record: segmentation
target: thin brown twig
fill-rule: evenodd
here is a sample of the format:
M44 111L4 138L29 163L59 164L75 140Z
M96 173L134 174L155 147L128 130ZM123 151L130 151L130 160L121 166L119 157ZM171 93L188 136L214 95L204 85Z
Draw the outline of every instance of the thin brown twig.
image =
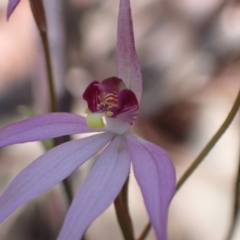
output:
M180 179L177 184L176 187L176 192L177 192L189 177L196 169L206 156L211 150L224 133L230 125L235 117L239 109L240 105L240 89L234 103L228 115L222 125L200 153ZM144 240L148 234L151 228L151 223L149 222L145 227L138 240Z

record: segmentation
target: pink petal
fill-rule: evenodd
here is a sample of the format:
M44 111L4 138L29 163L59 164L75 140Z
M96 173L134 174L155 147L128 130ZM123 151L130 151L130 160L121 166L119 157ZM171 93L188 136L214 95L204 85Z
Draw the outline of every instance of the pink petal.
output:
M126 86L126 87L130 89L135 93L138 100L140 102L142 91L142 77L140 65L137 56L134 43L133 25L132 22L131 9L129 0L120 0L120 6L118 20L118 25L117 48L117 57L118 73L118 77L122 79Z
M11 15L18 4L19 4L20 0L9 0L8 6L7 9L7 19L9 19L10 15Z
M121 189L129 173L130 165L130 158L123 136L117 136L109 145L99 158L87 177L80 189L77 193L65 219L65 221L60 233L58 240L64 240L68 239L75 240L79 240L90 223L98 216L114 201Z
M2 147L13 144L17 143L21 143L35 141L39 141L43 140L71 134L93 132L98 132L98 130L94 130L89 128L86 124L85 118L81 116L73 114L67 113L50 113L41 115L28 119L17 122L9 125L5 127L0 130L0 147Z
M22 171L11 183L0 198L0 222L4 221L8 216L20 206L30 200L49 189L64 179L83 163L96 153L108 143L112 139L114 135L110 133L102 133L82 139L71 141L54 148L41 156Z
M144 200L150 219L152 225L155 231L158 240L167 240L167 222L168 208L175 191L175 185L176 179L175 174L175 170L171 160L168 154L160 148L158 146L129 134L127 140L132 159L133 168L136 179L141 189Z

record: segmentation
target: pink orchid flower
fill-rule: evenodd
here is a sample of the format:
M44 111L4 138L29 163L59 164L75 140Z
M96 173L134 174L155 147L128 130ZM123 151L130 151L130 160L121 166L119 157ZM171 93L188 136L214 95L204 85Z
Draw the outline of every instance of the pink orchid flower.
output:
M7 19L9 19L9 18L17 6L20 2L20 0L9 0L7 8Z
M81 116L68 113L51 113L38 116L9 125L0 130L0 147L18 143L37 141L79 133L99 132L92 136L68 142L53 148L38 158L21 172L10 184L0 198L0 222L4 221L8 216L20 206L44 192L63 180L81 165L104 147L104 150L77 192L69 209L62 228L57 240L79 240L89 225L114 201L124 184L130 172L130 164L132 163L134 174L141 190L150 220L158 240L167 240L166 228L168 208L175 189L175 171L169 155L159 147L134 135L130 131L133 123L137 117L142 90L142 80L140 67L135 50L131 12L129 0L120 0L120 6L118 22L117 55L118 77L112 77L104 80L100 83L96 80L88 86L83 95L88 105L86 118Z

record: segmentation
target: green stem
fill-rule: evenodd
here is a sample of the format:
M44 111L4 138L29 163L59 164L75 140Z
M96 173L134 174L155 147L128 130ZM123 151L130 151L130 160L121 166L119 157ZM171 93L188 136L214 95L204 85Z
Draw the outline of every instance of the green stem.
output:
M239 155L238 170L236 179L234 195L233 208L233 213L231 222L228 234L227 235L226 240L231 240L233 238L236 225L239 213L240 195L240 153L239 151Z
M128 178L125 183L121 191L116 199L115 198L114 204L117 216L118 221L123 234L125 240L134 240L134 236L132 223L129 212L128 203L128 186L129 178Z
M44 50L45 64L46 62L47 75L49 90L50 99L51 107L51 112L56 112L58 108L57 105L57 99L54 84L53 74L51 61L51 57L49 45L48 36L47 31L41 31L40 29L40 34Z
M178 182L176 186L176 193L180 188L199 165L214 146L224 133L228 127L229 127L236 115L240 106L240 89L237 96L237 97L227 117L219 129L212 138L207 144L187 170L183 175ZM144 240L149 232L151 228L151 223L149 222L145 227L142 233L138 239L139 240Z

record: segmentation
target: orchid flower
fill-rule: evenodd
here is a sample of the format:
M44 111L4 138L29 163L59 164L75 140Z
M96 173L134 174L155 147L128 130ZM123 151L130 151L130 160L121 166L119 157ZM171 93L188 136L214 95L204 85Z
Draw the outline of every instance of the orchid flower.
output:
M78 115L67 113L50 113L38 116L9 125L0 130L0 147L20 143L43 140L71 134L97 132L92 136L64 143L50 150L38 158L17 175L0 197L0 222L2 222L20 206L44 192L63 180L87 160L102 149L102 153L77 192L70 207L57 240L79 240L87 228L115 199L122 188L130 172L130 165L132 165L135 177L140 187L150 220L158 240L167 240L166 227L168 208L175 189L175 171L169 155L159 147L131 133L131 127L137 118L142 90L142 79L140 65L135 51L131 11L129 0L120 0L120 7L118 19L117 50L117 57L118 77L111 77L100 82L94 81L88 86L83 95L87 103L86 118Z

